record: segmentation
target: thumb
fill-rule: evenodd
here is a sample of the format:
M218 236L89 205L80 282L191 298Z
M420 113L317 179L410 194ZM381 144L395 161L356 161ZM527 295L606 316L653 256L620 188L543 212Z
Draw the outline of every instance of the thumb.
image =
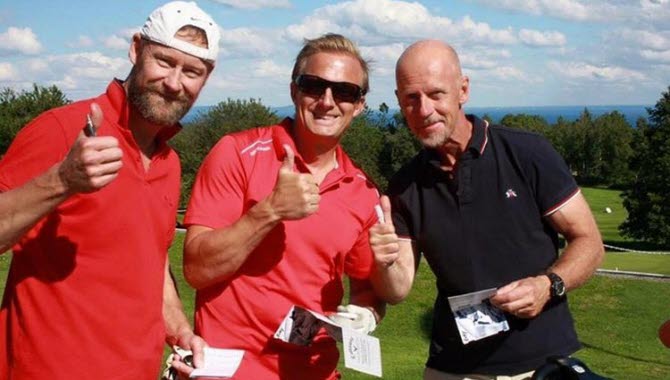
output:
M388 196L384 195L382 195L380 199L380 203L384 217L385 224L386 223L392 223L392 212L390 200Z
M90 106L90 116L94 127L96 131L100 128L102 124L104 119L103 115L103 111L97 103L93 102Z
M83 136L92 137L96 136L98 130L102 123L103 119L103 115L101 109L97 103L91 103L89 112L86 116L86 123L79 137Z
M295 154L292 149L288 144L283 144L284 149L285 151L285 155L281 169L286 170L293 171L294 166Z

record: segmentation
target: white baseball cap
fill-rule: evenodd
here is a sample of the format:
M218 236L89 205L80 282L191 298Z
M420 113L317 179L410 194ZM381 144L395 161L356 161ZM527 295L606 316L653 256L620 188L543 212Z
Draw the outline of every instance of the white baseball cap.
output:
M197 6L195 2L174 1L166 4L154 10L149 16L140 31L140 35L144 38L184 52L207 61L214 62L219 52L219 46L220 34L218 26L211 17ZM208 47L206 48L194 45L188 42L175 37L175 35L179 29L188 25L202 29L206 33Z

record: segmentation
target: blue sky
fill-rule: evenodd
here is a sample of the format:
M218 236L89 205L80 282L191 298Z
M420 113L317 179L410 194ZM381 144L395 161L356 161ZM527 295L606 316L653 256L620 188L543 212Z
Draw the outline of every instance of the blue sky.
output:
M395 108L393 69L398 56L412 42L425 38L437 38L452 44L459 53L464 70L471 82L470 106L613 105L629 104L653 105L670 86L670 0L493 0L421 1L363 0L341 1L253 0L199 0L198 4L218 22L222 32L221 51L216 69L198 101L197 105L212 105L228 98L257 98L270 107L290 105L288 86L293 61L304 38L312 38L327 32L342 33L357 42L364 56L373 60L368 104L374 109L383 102ZM29 89L33 83L59 86L72 101L94 96L103 91L111 77L125 78L130 68L127 51L131 35L138 30L150 12L165 1L116 0L112 1L15 0L0 2L0 88Z

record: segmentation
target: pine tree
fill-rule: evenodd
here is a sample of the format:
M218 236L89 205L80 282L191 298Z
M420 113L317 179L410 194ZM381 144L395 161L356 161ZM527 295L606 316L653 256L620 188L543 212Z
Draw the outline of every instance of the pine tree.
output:
M620 229L623 234L630 237L670 247L670 86L654 107L647 110L649 114L649 125L640 130L634 144L637 149L630 167L638 172L631 188L623 193L624 204L629 214L627 220L621 225Z

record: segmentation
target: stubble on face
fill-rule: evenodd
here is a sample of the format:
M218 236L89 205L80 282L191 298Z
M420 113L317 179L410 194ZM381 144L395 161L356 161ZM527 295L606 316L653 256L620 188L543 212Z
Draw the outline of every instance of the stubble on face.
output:
M425 147L435 149L446 145L454 129L453 124L448 117L442 117L438 115L433 115L432 117L423 120L423 122L419 129L415 127L410 127L415 135ZM428 131L423 130L436 123L442 123L442 127L438 130L431 133Z

